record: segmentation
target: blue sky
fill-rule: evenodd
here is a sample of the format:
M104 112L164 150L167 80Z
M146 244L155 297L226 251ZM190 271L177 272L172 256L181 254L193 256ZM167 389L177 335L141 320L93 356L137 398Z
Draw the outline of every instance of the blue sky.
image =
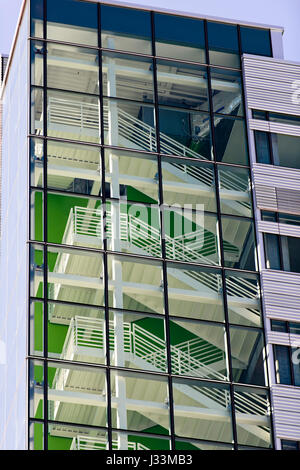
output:
M149 6L173 9L179 11L203 13L202 14L255 22L282 26L285 28L284 39L284 44L285 58L294 61L300 61L299 35L300 27L300 0L184 0L149 0L145 1L141 0L131 0L129 3ZM22 0L0 0L0 53L8 53L10 49Z

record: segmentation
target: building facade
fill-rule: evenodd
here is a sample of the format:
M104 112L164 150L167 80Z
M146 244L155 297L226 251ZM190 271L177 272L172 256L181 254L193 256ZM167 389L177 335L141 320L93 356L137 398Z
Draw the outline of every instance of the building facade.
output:
M72 0L24 0L2 92L3 107L1 285L0 448L70 450L224 450L295 448L300 440L300 375L297 340L300 330L298 243L299 239L299 110L297 90L300 66L282 61L282 28L186 15L114 4Z

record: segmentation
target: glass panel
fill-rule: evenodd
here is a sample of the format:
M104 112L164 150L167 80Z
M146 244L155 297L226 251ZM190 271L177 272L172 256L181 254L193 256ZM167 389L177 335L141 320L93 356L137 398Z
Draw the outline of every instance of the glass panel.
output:
M49 140L47 142L47 182L48 188L62 190L68 192L73 192L98 196L101 194L101 164L100 149L96 147Z
M48 419L50 420L98 426L106 426L107 421L106 417L107 413L107 399L106 374L104 369L94 368L72 364L61 364L53 362L48 362Z
M252 110L252 115L253 119L257 119L266 120L268 119L268 113L267 111L257 110Z
M125 147L143 151L156 152L156 140L155 119L154 106L127 101L111 99L104 101L104 117L105 139L105 144L114 146Z
M283 223L288 224L300 226L300 216L291 214L278 213L278 219L279 223Z
M203 268L181 264L174 264L168 263L167 269L168 283L168 290L169 312L172 315L197 319L205 319L213 321L224 321L223 294L221 272L215 269Z
M233 450L232 446L228 444L224 444L215 442L215 443L211 442L199 441L187 439L186 440L176 439L175 444L175 449L179 451L183 450L187 451L192 450L215 451L216 450L226 451L229 450Z
M201 322L177 320L171 319L169 323L171 350L171 355L172 373L178 375L194 376L214 380L228 380L229 375L227 361L227 348L225 330L224 326Z
M127 445L126 450L134 451L137 450L143 451L152 450L171 450L171 443L169 438L164 436L154 437L152 436L148 437L146 433L144 434L139 434L119 432L114 432L112 435L112 449L117 450L121 449L120 443L123 443L125 449L125 443L127 439Z
M140 258L135 258L127 256L119 256L116 255L108 257L109 293L109 305L116 308L123 309L140 311L152 313L164 313L164 309L162 275L162 268L161 263Z
M210 132L210 122L208 114L179 109L159 107L160 139L161 153L201 159L212 159L212 148Z
M280 345L273 345L274 356L276 376L276 382L279 384L292 385L292 375L290 359L290 354L289 347Z
M239 273L227 271L225 272L226 278L226 290L228 310L229 320L232 323L248 326L261 326L261 315L260 292L259 279L257 275L248 273Z
M31 138L30 141L30 185L37 187L43 187L44 183L43 178L43 171L44 149L44 144L43 140L35 138Z
M31 355L39 356L43 356L44 352L44 347L43 343L44 335L43 328L44 322L44 318L43 303L38 301L33 301L33 299L30 303L30 338L29 349Z
M293 450L291 451L299 450L299 442L295 441L285 440L281 440L281 444L282 450Z
M44 64L44 43L37 41L31 41L30 46L31 72L30 70L31 82L32 85L43 86L44 82L43 68Z
M145 315L141 315L132 312L110 311L110 349L112 360L112 365L120 367L123 367L163 372L167 372L167 355L165 319L157 316Z
M170 205L176 205L179 207L193 208L212 212L216 212L216 200L214 170L213 165L208 164L203 162L164 157L162 159L162 177L163 181L164 203Z
M164 235L166 246L166 256L171 259L180 260L188 262L196 262L204 264L215 265L220 264L219 239L217 223L217 218L215 215L204 213L204 211L192 211L185 207L184 208L170 206L164 209L163 213L164 229Z
M230 392L228 386L195 380L173 379L174 414L175 426L175 432L177 436L181 436L202 439L206 439L211 441L232 442L232 430L231 409Z
M42 298L44 294L43 290L44 280L44 263L43 246L41 245L30 244L30 296L35 297Z
M121 371L111 371L111 385L113 397L112 404L112 427L124 429L130 429L134 431L144 431L154 434L169 434L169 406L168 385L167 378L146 374ZM124 449L128 448L127 436L123 435L124 442L120 442L120 449Z
M100 253L69 249L53 248L48 247L48 298L52 300L60 300L80 303L84 304L103 305L104 301L103 282L103 273L102 256Z
M244 113L241 77L241 73L227 70L219 70L213 68L211 74L211 81L213 105L213 112L221 114L228 114L232 116L242 116Z
M289 332L292 334L300 334L300 323L289 322Z
M272 440L270 416L270 402L268 392L262 389L248 387L236 386L234 389L234 394L238 443L244 445L254 446L266 448L272 447Z
M291 350L291 357L293 372L293 384L296 386L300 386L300 352L299 345L298 343L297 347L292 347Z
M143 102L153 102L154 98L153 93L153 63L151 59L121 54L107 53L103 53L102 58L103 88L103 92L104 96L114 97Z
M219 184L219 190L221 206L221 212L226 214L250 217L252 216L251 183L249 171L246 169L234 167L222 166L218 166Z
M39 0L30 0L31 25L31 28L30 35L34 37L43 37L43 27L44 3Z
M205 62L205 52L204 29L203 20L188 18L172 15L161 14L155 13L155 25L156 47L156 55L164 57L168 57L190 61Z
M299 126L300 124L300 120L299 116L288 115L276 113L269 113L269 120L273 122L283 123L284 124L295 125Z
M207 76L206 68L194 65L168 61L158 60L157 65L158 102L163 105L180 107L204 111L208 111L209 106L208 103Z
M252 270L257 270L256 249L253 221L245 219L222 216L222 226L223 244L224 260L225 266L239 269Z
M264 239L265 253L266 261L266 268L271 269L275 269L279 270L282 269L281 265L280 254L280 250L279 239L278 235L264 233L263 235Z
M151 256L161 257L161 240L160 217L159 207L154 205L148 205L140 203L131 204L126 202L106 201L106 234L108 249L112 251L133 253Z
M92 49L51 43L47 43L47 87L70 90L93 94L99 94L99 75L98 52Z
M288 332L288 322L284 321L275 320L271 320L271 327L272 331L274 331L286 333Z
M51 193L47 192L47 216L48 242L52 243L68 245L93 247L96 248L102 248L103 242L103 218L101 201L96 199L84 198L74 195L57 193Z
M29 450L44 450L44 424L40 422L29 422Z
M44 415L44 370L43 361L31 360L29 362L29 402L30 418L43 419Z
M65 426L58 423L52 424L52 423L48 425L48 450L65 450L75 451L108 450L108 439L107 432L104 430L79 426Z
M31 93L31 128L30 130L31 134L42 135L43 135L43 90L41 89L36 88L32 88Z
M224 117L216 116L214 119L216 148L216 157L217 161L221 161L227 163L231 163L244 165L248 165L248 159L247 144L245 128L245 124L243 120L236 119L229 117Z
M47 3L47 38L68 42L98 46L98 37L97 4L72 0L52 0Z
M81 305L76 305L52 302L48 302L48 354L50 358L72 361L87 362L100 364L104 364L106 361L105 319L103 310Z
M272 162L269 137L269 134L265 132L258 131L254 131L256 150L256 159L258 163L269 164Z
M264 345L263 334L261 330L236 327L230 327L231 359L233 374L233 381L236 382L255 385L266 385L266 380L264 366Z
M282 251L283 269L287 271L299 273L300 271L300 239L295 237L280 236L281 247Z
M239 68L240 63L237 27L233 25L223 24L221 23L207 22L209 57L210 63L216 65Z
M47 95L47 130L48 136L53 137L99 143L100 137L100 110L99 99L96 97L75 93L71 93L48 90Z
M243 53L259 55L264 56L272 56L271 44L270 39L270 31L256 28L242 27L240 28L242 51Z
M268 211L261 211L261 220L271 222L277 222L277 214L276 212Z
M102 47L119 50L123 50L147 54L152 54L151 35L151 29L150 12L146 12L139 10L123 8L105 5L101 5L101 23L102 33L101 37L102 43Z
M44 241L44 219L43 215L44 211L44 196L42 191L31 191L30 194L30 239L37 241Z
M299 169L300 167L300 137L288 135L278 134L273 134L272 132L271 136L272 146L272 150L274 165L278 165L280 166Z
M123 150L105 149L105 175L107 196L124 199L136 202L151 203L157 203L158 199L158 174L157 157L146 154L130 152ZM118 173L118 181L113 177Z

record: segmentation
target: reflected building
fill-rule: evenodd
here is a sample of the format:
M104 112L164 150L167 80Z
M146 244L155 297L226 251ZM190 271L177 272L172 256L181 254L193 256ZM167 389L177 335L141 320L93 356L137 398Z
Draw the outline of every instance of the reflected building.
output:
M0 406L0 448L95 450L150 450L267 449L298 445L299 424L276 404L283 397L296 408L300 372L292 359L300 323L296 297L297 273L299 269L296 251L299 238L296 193L292 210L281 180L297 178L299 121L297 104L280 104L280 83L300 77L299 65L282 65L281 28L198 17L78 0L24 1L3 89L3 231L1 251L1 339L3 347L0 393L4 399ZM294 304L285 309L278 291L281 282L294 290Z

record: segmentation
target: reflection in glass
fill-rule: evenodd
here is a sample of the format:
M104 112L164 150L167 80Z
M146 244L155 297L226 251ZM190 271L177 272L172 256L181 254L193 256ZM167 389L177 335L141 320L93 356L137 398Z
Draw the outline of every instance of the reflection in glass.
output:
M207 22L209 56L210 64L239 68L240 64L237 27L234 25L225 24L213 22Z
M155 122L154 105L145 104L122 100L109 99L111 100L104 100L104 118L105 140L105 144L115 146L135 149L145 151L156 152L156 137Z
M157 63L157 70L158 102L163 105L180 107L202 111L208 111L207 71L204 67L188 64L184 64L177 62L158 60Z
M248 445L268 448L272 446L272 441L270 417L270 403L268 393L267 391L263 389L239 386L234 386L234 394L238 443L244 445Z
M196 209L201 207L205 211L216 212L216 201L215 186L214 169L212 165L205 162L194 161L175 158L163 157L162 162L162 173L164 197L164 204L177 205L183 208L185 204L190 208Z
M256 385L266 385L266 382L264 366L264 347L263 334L261 330L237 327L230 327L231 358L233 373L233 378L234 382Z
M31 0L30 5L31 26L30 31L30 36L33 37L38 37L43 38L43 23L44 7L44 3L39 0Z
M34 300L30 300L30 333L29 350L31 355L40 356L44 356L44 344L43 329L44 319L43 302Z
M261 327L261 315L260 292L259 279L256 274L244 273L240 272L226 271L226 290L229 321L231 323L239 324L247 326L254 326Z
M164 232L164 236L166 244L166 256L169 258L189 262L195 262L212 265L220 265L219 240L217 222L217 216L210 214L204 212L201 204L199 204L199 210L190 211L189 208L176 206L175 207L169 206L165 207L163 212Z
M99 85L98 87L99 77L98 52L94 50L80 47L51 43L47 43L47 86L50 88L55 88L81 92L86 93L95 94L99 94Z
M44 131L43 128L43 90L41 89L32 87L31 92L31 126L30 130L31 134L42 135Z
M43 419L44 415L44 393L43 389L44 385L44 366L42 361L34 360L30 360L29 363L29 413L31 418Z
M270 37L270 30L266 30L258 28L242 27L240 28L241 40L242 52L244 53L272 57L272 51Z
M175 433L179 436L200 439L206 439L211 441L232 443L232 430L231 403L229 387L225 385L215 383L203 382L199 380L185 379L173 379L174 414L175 422Z
M140 311L152 313L164 313L164 307L162 275L162 268L161 263L153 260L148 260L141 258L135 258L127 256L110 255L108 258L109 294L109 305L114 308Z
M112 405L112 426L126 430L141 431L148 432L154 434L169 434L169 406L168 385L167 378L154 375L123 371L111 371ZM128 447L127 436L123 434L123 442L120 442L120 450Z
M117 311L110 311L110 352L112 360L112 364L119 367L125 367L162 372L167 372L167 355L165 319L158 316L142 315L136 313Z
M97 147L57 141L47 140L47 182L48 188L77 193L98 196L101 194L101 166L100 151Z
M98 46L98 37L97 4L95 3L83 2L75 0L52 0L47 3L47 38L68 42Z
M100 137L100 113L99 98L88 95L48 90L47 95L47 130L48 136L82 141L99 143Z
M108 450L108 439L107 432L101 429L78 426L68 426L57 423L52 423L48 425L48 450L66 450L75 451Z
M101 364L106 363L106 346L105 333L106 329L104 315L104 311L99 308L92 308L88 306L54 302L48 302L48 322L47 326L48 342L48 357L71 361L87 362Z
M44 187L43 174L43 170L44 162L43 164L44 156L44 143L42 139L30 138L30 185L37 187Z
M29 450L44 450L44 424L41 422L36 421L32 422L29 421Z
M107 5L101 5L101 20L102 36L101 34L102 47L119 50L136 52L147 54L152 54L151 37L151 29L150 12L147 12L139 10L118 7Z
M171 350L171 355L172 373L178 375L192 376L221 381L228 380L229 375L227 361L228 361L225 328L222 326L209 323L184 320L179 320L171 319L169 323Z
M242 87L241 82L241 73L227 70L222 70L212 69L211 74L211 83L213 98L213 112L221 114L227 114L233 116L240 116L244 115L243 106Z
M232 217L222 216L222 224L223 244L224 260L225 266L235 268L255 271L257 269L256 252L256 248L253 221L250 219L243 219L236 217Z
M44 241L44 230L43 232L44 224L44 220L43 216L44 210L44 195L42 191L36 191L32 190L30 193L30 239L37 241Z
M205 159L212 159L212 153L209 115L204 113L172 108L168 108L160 106L159 111L160 133L160 139L161 153L186 157Z
M151 59L141 57L137 57L123 54L103 53L102 58L103 88L103 95L111 97L129 99L134 101L147 102L153 102L153 64Z
M205 62L205 52L204 29L203 21L201 20L171 15L155 13L155 28L156 50L156 55L163 57L167 57L190 61Z
M93 305L103 305L104 301L103 282L103 274L102 255L99 253L83 251L76 249L64 249L56 247L48 247L48 298L52 300L60 300Z
M31 82L32 85L43 86L44 82L43 70L44 60L44 43L37 41L31 41L30 46L30 50L31 68L30 72Z
M106 377L105 370L98 368L94 368L72 364L63 364L52 362L48 362L48 419L54 421L58 421L90 425L99 426L106 426L107 422L107 396Z
M221 203L221 213L248 217L252 216L251 188L249 171L247 169L230 166L218 166L219 184L219 192Z
M126 449L133 451L138 450L146 451L149 450L171 450L171 444L170 439L166 436L160 435L157 437L153 437L152 435L148 437L146 433L143 434L119 432L112 432L112 448L117 450L121 448L121 442L125 449L125 443L127 440L127 445Z
M219 270L181 264L177 264L168 263L167 271L168 281L168 291L169 311L170 315L185 317L196 319L204 319L214 321L224 321L224 315L221 272Z
M215 116L214 120L215 132L216 154L216 159L225 163L231 163L244 165L248 165L248 156L246 140L245 124L243 120L236 119L228 117Z
M157 203L158 199L158 172L157 157L152 155L136 152L132 152L124 150L105 149L105 165L106 197L125 198L131 201L145 203ZM114 176L117 167L118 171L118 181L115 181Z
M30 287L30 296L35 297L42 298L44 294L43 290L44 282L44 263L43 246L35 244L30 244Z

